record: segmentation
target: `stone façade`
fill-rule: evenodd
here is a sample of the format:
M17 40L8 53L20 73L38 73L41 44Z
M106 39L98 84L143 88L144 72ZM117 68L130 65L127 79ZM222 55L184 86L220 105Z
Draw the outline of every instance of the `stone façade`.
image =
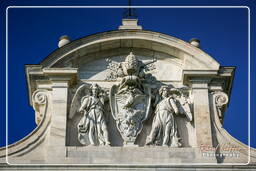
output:
M231 165L245 165L249 168L255 166L256 151L235 139L222 128L222 123L231 92L232 83L235 70L235 67L221 67L219 63L203 51L191 44L170 36L150 31L145 31L140 28L133 29L124 27L119 30L101 33L93 35L71 42L56 50L38 65L26 65L26 71L30 104L35 109L35 121L38 126L32 133L20 141L8 146L8 164L32 164L43 165L58 164L71 165L69 169L86 168L103 169L104 167L125 169L130 167L135 168L186 168L191 165L195 168L202 167L209 168L214 167L227 168ZM79 131L77 127L83 115L77 111L81 104L74 105L72 101L75 97L77 91L81 85L89 87L95 83L108 92L114 85L118 85L121 81L117 79L107 79L111 72L107 59L119 63L123 62L131 50L139 61L146 63L155 59L154 69L148 71L157 81L151 84L152 92L158 90L164 85L181 90L185 87L188 101L190 101L190 108L193 118L191 122L185 117L174 117L177 124L177 130L182 141L180 147L162 146L155 145L147 146L147 138L150 134L155 114L155 107L149 112L150 116L141 122L143 125L133 141L132 145L125 146L124 139L119 130L109 102L104 103L104 112L110 146L89 146L80 142L78 137ZM6 148L1 148L0 153L0 162L5 163ZM58 169L65 166L50 167ZM238 169L244 166L237 166ZM73 107L75 112L71 112ZM74 166L78 164L84 166Z

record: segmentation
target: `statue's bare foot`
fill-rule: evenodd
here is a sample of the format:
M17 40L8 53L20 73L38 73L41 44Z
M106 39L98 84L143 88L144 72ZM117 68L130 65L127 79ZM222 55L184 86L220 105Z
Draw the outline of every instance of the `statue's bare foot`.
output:
M108 140L105 144L105 146L110 146L110 142Z
M181 143L177 143L179 142L175 143L173 143L172 142L171 147L180 147L181 145Z
M153 141L152 140L148 140L147 142L146 140L146 145L151 146L149 145L153 145Z

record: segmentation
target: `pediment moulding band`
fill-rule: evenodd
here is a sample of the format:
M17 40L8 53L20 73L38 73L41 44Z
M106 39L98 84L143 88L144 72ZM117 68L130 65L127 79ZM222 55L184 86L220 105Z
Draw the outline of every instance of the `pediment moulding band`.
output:
M189 60L195 61L195 60L201 63L202 67L206 68L211 69L211 68L218 69L219 63L207 54L201 50L195 47L189 43L168 35L150 31L141 31L122 30L118 31L113 31L100 33L96 35L87 36L87 37L80 39L74 41L59 49L58 49L48 56L41 64L45 67L51 67L59 61L66 57L71 55L76 56L75 53L80 52L83 54L94 53L109 49L116 48L142 48L149 49L165 53L182 59L184 55L188 54L190 56ZM84 52L80 51L83 50Z
M110 164L117 161L121 164L131 163L140 165L146 157L148 163L170 164L179 161L183 163L188 161L194 164L202 160L203 156L202 146L212 148L228 144L243 148L239 153L242 157L241 161L245 164L248 152L245 145L240 143L228 134L222 127L226 109L229 103L235 68L222 66L213 58L200 49L200 40L194 39L188 42L160 33L142 30L136 24L136 20L131 23L125 23L119 30L100 33L72 41L67 37L62 37L59 43L59 48L51 54L38 65L26 65L26 73L30 104L35 111L35 120L37 127L30 135L19 142L10 146L10 154L18 161L17 156L32 157L39 161L57 163L69 163L87 164L96 163L96 158L100 162ZM221 159L217 157L204 160L202 161L216 164ZM122 154L130 149L131 151L126 157ZM224 162L232 162L232 159L226 158ZM113 154L117 156L104 157ZM154 153L159 159L154 158ZM0 149L0 155L4 150Z

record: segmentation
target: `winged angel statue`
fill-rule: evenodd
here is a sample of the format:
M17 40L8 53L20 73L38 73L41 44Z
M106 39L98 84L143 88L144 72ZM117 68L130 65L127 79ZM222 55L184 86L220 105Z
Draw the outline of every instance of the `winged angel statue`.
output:
M192 121L192 114L190 109L189 102L185 96L180 90L175 88L169 89L169 87L167 86L162 86L159 90L159 95L157 99L156 100L155 114L152 125L152 128L147 140L146 144L149 145L153 144L160 145L162 141L162 146L167 146L176 147L180 147L181 143L179 142L180 138L178 136L177 125L175 121L175 116L180 115L185 115L189 121Z
M108 138L108 134L104 112L104 104L105 102L108 98L107 92L102 89L99 85L94 83L89 87L84 84L79 87L76 92L72 100L69 117L71 118L77 113L82 113L83 115L77 127L78 129L78 139L80 143L84 145L88 144L86 140L89 139L89 145L93 146L98 145L110 145L109 139Z

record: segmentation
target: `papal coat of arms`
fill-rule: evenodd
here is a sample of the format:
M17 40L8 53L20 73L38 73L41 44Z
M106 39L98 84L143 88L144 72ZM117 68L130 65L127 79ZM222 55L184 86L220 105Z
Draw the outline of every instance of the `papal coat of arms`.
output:
M150 114L154 115L151 131L146 140L146 145L157 145L175 147L179 147L183 144L179 143L181 139L178 134L176 119L175 119L178 115L187 117L188 121L192 121L193 117L190 109L190 105L185 90L170 87L162 84L156 85L157 81L148 71L155 69L154 63L156 60L154 59L148 62L142 62L131 52L126 58L124 62L115 62L108 59L109 64L108 68L111 70L110 75L105 79L110 80L114 80L118 82L118 84L114 84L110 89L101 87L95 83L89 86L84 83L78 87L71 103L69 117L71 118L77 113L83 114L77 126L78 136L78 141L83 145L88 145L92 146L99 145L107 146L111 145L111 141L109 139L108 126L106 122L106 118L107 114L105 109L109 104L116 127L124 141L123 145L135 145L136 139L143 127L144 122L149 118ZM155 89L153 85L157 87Z
M112 115L116 122L116 125L124 141L124 144L134 144L136 138L142 129L143 124L141 123L149 117L150 108L151 104L151 89L145 81L146 74L145 73L145 68L150 67L149 65L156 61L154 60L148 63L144 63L136 58L136 56L131 52L126 58L124 62L112 64L114 63L111 61L110 65L116 72L111 73L112 78L121 78L121 82L117 85L113 85L110 90L110 104Z

